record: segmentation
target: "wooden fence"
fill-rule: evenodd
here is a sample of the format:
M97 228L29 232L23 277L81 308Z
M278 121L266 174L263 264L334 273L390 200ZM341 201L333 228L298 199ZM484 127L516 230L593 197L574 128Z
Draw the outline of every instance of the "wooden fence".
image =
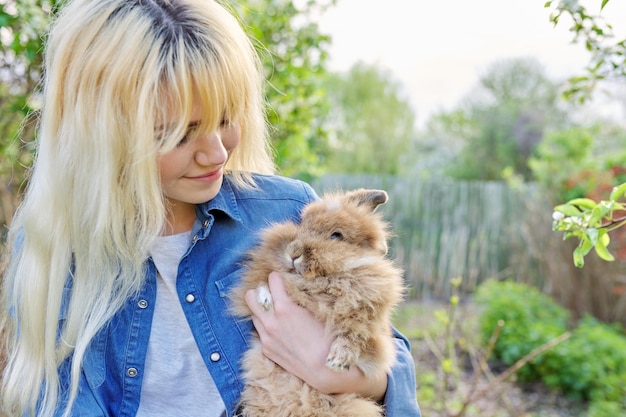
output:
M391 244L391 254L404 268L406 281L410 288L409 298L447 297L450 289L450 279L458 277L464 278L462 287L465 292L472 292L479 283L488 278L507 278L543 286L540 258L543 243L551 234L551 207L543 201L533 185L516 189L497 182L454 181L446 179L410 180L372 176L342 176L334 175L320 178L312 184L320 194L328 190L342 189L347 190L361 187L385 189L389 195L389 202L381 207L387 220L392 223L394 234Z

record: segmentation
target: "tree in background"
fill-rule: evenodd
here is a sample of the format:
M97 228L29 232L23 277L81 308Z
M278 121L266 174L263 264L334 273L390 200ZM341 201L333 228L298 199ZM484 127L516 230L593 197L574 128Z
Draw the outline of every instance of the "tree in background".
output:
M589 165L593 140L593 134L590 129L578 127L560 131L552 132L539 144L536 154L529 160L529 165L540 185L555 201L559 201L583 196L578 188L572 183L572 179L576 177L583 167Z
M477 87L459 108L451 113L456 115L443 120L441 114L438 119L447 121L447 131L460 131L464 135L457 140L462 143L462 148L447 170L447 174L457 179L491 180L502 180L508 175L514 175L529 180L532 175L526 163L548 129L562 122L564 114L559 101L559 85L547 77L545 69L537 60L529 58L517 58L494 62L481 78Z
M579 243L574 252L574 264L580 267L584 266L584 258L593 248L603 260L611 260L615 259L607 247L611 240L608 233L626 225L625 205L621 203L626 197L626 182L623 182L626 175L626 152L624 148L625 138L621 131L614 135L614 145L609 151L617 154L607 173L612 181L599 185L594 192L555 206L553 230L563 232L565 238L576 238ZM626 77L626 39L616 39L611 25L601 15L591 13L576 0L546 1L545 6L551 9L550 19L556 26L564 16L571 19L570 31L574 34L573 43L582 42L590 54L590 60L583 75L570 78L565 97L583 103L591 96L600 81L619 81L622 85ZM603 10L610 0L599 0L599 12ZM626 246L626 237L622 236L623 246ZM626 259L626 254L620 258Z
M451 111L441 110L431 115L426 122L424 128L419 130L415 142L416 151L410 154L413 159L411 175L418 178L425 179L445 176L449 167L454 164L466 142L466 138L471 136L474 131L472 121L468 119L468 114L462 106L458 106Z
M277 164L283 174L308 179L320 173L320 161L326 155L328 135L321 123L329 109L323 83L327 73L328 50L331 40L329 36L321 33L315 18L335 4L337 0L307 0L303 1L283 0L225 0L257 43L269 82L266 91L269 107L268 118L272 129L272 140Z
M579 126L557 131L550 132L538 147L535 155L530 159L529 164L536 180L548 195L555 203L581 197L594 198L609 194L612 188L626 179L626 150L624 146L626 142L626 133L617 130L618 126L614 124L597 123L590 126L583 127ZM611 149L610 144L620 140L622 145ZM612 151L607 153L607 147Z
M583 74L571 77L569 87L565 93L565 97L569 99L584 102L589 98L599 82L604 81L619 80L623 81L626 76L626 39L616 39L611 24L605 20L603 16L591 12L577 0L561 0L557 1L545 1L545 7L551 10L550 21L556 26L564 19L570 21L570 30L573 34L573 43L582 43L590 54L590 60ZM609 2L609 0L598 0L600 13Z
M331 105L331 109L325 123L331 133L330 149L326 165L328 171L338 173L363 173L397 175L409 163L403 159L412 148L411 142L415 134L415 114L408 100L402 97L401 85L387 72L375 66L362 63L355 64L346 74L333 74L329 76L326 87Z

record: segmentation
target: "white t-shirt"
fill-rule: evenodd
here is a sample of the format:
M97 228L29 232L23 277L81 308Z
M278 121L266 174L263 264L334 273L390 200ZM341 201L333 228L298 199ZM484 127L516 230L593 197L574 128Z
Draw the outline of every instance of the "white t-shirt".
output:
M201 356L177 296L176 287L176 279L179 263L189 246L190 239L189 232L179 234L159 237L151 250L151 255L158 272L156 301L148 347L139 408L136 416L145 417L222 417L226 416L225 405Z

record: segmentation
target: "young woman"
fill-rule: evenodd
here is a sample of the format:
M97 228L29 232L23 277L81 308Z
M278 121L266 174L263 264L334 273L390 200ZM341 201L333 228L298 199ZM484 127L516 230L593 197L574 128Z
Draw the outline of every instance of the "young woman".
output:
M54 22L47 40L43 111L41 116L37 156L25 197L11 225L9 264L3 280L7 363L3 374L1 407L8 415L137 416L234 416L243 383L238 366L254 323L268 357L319 390L328 393L357 392L385 403L387 417L420 416L415 394L414 366L406 339L397 334L398 360L391 374L379 380L366 380L357 368L344 373L333 372L323 364L330 345L322 324L288 299L280 275L269 276L276 309L268 313L257 306L251 293L247 298L255 314L253 323L238 321L227 313L229 288L240 278L242 256L255 242L257 232L272 221L297 220L302 207L317 197L307 184L273 175L264 119L261 67L250 41L231 14L213 0L70 0Z

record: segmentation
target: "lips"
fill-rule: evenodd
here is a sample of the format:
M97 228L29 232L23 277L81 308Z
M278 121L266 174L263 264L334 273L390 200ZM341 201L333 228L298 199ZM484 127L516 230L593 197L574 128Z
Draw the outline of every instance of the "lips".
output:
M191 180L208 181L213 181L220 178L222 171L222 167L210 172L195 176L186 176L186 178Z

